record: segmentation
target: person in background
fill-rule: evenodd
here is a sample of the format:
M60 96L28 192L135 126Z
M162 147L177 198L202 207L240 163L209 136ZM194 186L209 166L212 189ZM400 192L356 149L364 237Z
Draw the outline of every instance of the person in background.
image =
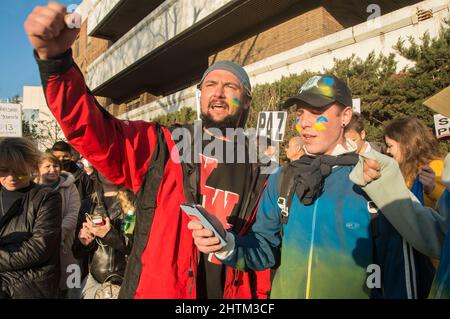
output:
M61 208L62 204L61 195L48 187L36 184L32 181L37 171L41 154L32 142L22 138L5 138L0 140L0 286L2 298L58 298L60 271L59 264L61 236Z
M297 160L305 154L305 153L303 149L303 142L300 136L295 136L290 139L286 148L285 149L286 154L287 158L291 161L293 161Z
M92 176L95 170L91 163L85 158L82 158L81 161L82 165L83 163L83 168L88 176Z
M97 291L102 284L109 281L117 285L121 285L123 279L128 257L132 247L132 240L135 223L135 199L131 191L113 184L98 172L98 181L91 199L84 200L79 215L85 218L79 220L76 231L77 236L72 247L74 256L81 261L87 258L88 268L88 274L82 285L81 299L95 299ZM103 222L97 224L98 218Z
M356 151L358 154L368 152L372 149L374 149L377 151L381 151L381 145L372 142L370 143L366 141L366 132L364 127L363 116L359 113L353 113L352 119L345 129L345 137L351 140L356 143L357 147Z
M71 159L79 168L83 169L83 165L80 160L81 159L81 155L76 150L71 147Z
M44 153L39 162L39 172L38 183L48 186L54 190L59 192L62 198L62 211L61 209L62 223L61 244L60 251L61 273L60 283L61 297L66 298L74 298L77 292L73 292L75 288L69 288L67 284L67 278L70 273L68 270L70 265L78 265L78 261L74 257L71 248L75 237L75 233L80 205L80 200L78 191L74 183L75 179L69 172L61 171L61 165L59 159L50 153Z
M408 188L398 164L394 159L375 152L364 154L363 160L359 162L350 175L351 180L362 187L368 194L405 239L416 249L428 256L440 260L430 293L429 298L438 299L450 299L450 237L449 233L450 225L450 154L446 155L442 180L446 188L439 199L435 209L423 206ZM436 112L450 118L450 86L426 100L423 104Z
M386 146L386 153L392 157L398 162L407 185L421 202L428 207L434 208L438 199L445 189L441 179L444 166L444 156L437 139L423 122L416 118L408 117L396 119L390 122L386 127L384 131L384 135Z
M78 190L81 200L87 197L89 197L93 190L93 186L91 180L84 170L77 165L76 162L72 161L72 147L67 143L63 141L56 141L52 147L51 151L54 156L60 160L62 166L62 170L66 171L70 173L74 176L75 180L75 184Z

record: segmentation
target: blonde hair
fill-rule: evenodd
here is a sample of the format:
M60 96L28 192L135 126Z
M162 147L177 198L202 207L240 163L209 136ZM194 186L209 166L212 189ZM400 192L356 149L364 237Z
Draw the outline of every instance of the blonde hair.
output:
M425 124L421 121L415 118L409 117L394 119L386 126L384 135L393 140L399 143L399 147L401 154L401 161L399 164L401 170L405 181L410 182L414 180L420 171L421 166L428 164L432 161L438 159L443 159L443 153L436 138Z
M123 187L122 187L118 190L117 197L117 198L121 206L123 213L127 215L128 211L132 211L134 213L136 209L135 202L135 195L129 190Z
M19 176L29 176L38 173L39 162L42 154L32 142L24 138L2 138L0 141L0 168L11 170L15 174Z

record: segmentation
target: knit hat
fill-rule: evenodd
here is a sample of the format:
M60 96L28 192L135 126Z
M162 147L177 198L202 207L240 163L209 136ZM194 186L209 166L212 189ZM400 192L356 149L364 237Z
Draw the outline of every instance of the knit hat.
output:
M232 61L225 60L223 61L218 61L211 65L204 73L197 88L201 89L200 88L204 80L209 73L215 70L225 70L231 73L237 77L244 87L248 96L251 97L251 86L249 77L247 73L243 67L239 64Z

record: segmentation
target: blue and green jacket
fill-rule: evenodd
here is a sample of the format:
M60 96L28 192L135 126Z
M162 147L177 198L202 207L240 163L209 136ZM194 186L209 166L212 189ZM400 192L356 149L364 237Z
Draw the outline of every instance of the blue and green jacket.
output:
M450 236L447 230L447 235L443 245L440 261L439 267L437 271L435 279L429 297L435 299L450 299ZM450 216L450 193L447 189L441 196L437 205L437 209L440 214L444 216Z
M356 165L350 176L351 180L362 187L363 189L383 212L384 216L407 241L416 249L430 258L439 259L440 263L428 298L450 298L450 237L449 233L450 227L450 153L445 160L445 168L442 175L442 180L447 188L441 196L435 209L423 206L418 198L413 195L407 187L397 162L393 159L377 152L371 151L364 156L380 163L381 175L378 179L366 184L363 177L363 170L362 161Z
M224 260L225 264L244 270L249 269L259 270L273 267L277 267L272 286L271 298L367 298L371 297L392 298L414 298L421 271L416 269L415 258L410 256L413 252L404 242L397 232L380 213L376 221L377 228L372 226L368 199L360 187L350 181L349 175L353 167L349 166L334 167L332 173L325 179L323 191L311 205L303 205L294 194L288 224L281 224L278 202L278 184L279 172L272 175L262 196L255 223L247 236L235 238L235 246L233 252ZM372 233L374 228L378 234Z

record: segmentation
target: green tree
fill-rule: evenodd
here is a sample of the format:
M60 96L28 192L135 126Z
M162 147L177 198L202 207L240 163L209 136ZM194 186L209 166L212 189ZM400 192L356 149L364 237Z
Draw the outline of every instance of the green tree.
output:
M433 112L421 104L424 100L450 85L450 36L449 21L441 30L438 37L432 39L426 32L418 43L411 38L405 39L399 39L394 48L398 54L413 62L413 66L396 72L397 64L394 53L387 56L372 53L364 60L354 55L346 59L336 60L332 68L323 70L323 73L333 74L346 81L352 91L354 98L360 98L362 114L365 120L365 125L368 140L382 142L383 130L385 125L393 119L403 116L409 116L416 117L425 122L430 128L434 130ZM315 73L305 71L299 74L293 74L273 83L257 85L253 88L251 111L246 126L256 128L258 113L262 111L269 111L280 110L283 102L289 97L296 94L304 82ZM162 116L154 119L162 124L182 123L190 123L195 119L196 115L192 109L183 107L180 111ZM285 142L295 135L295 113L290 111L286 128ZM440 141L445 151L450 145L450 139ZM281 152L282 160L285 152Z
M37 143L41 136L39 133L38 126L37 124L28 122L29 121L22 120L22 136L25 138L32 140Z
M159 124L167 126L174 124L184 124L191 123L197 118L197 114L196 113L192 108L188 107L184 107L182 108L176 112L171 113L156 117L157 118L155 118L151 120L159 123Z
M398 54L412 61L414 66L396 72L397 64L394 53L387 56L371 53L364 61L354 55L346 59L336 60L332 68L323 70L323 73L334 74L347 82L355 98L361 98L361 108L365 121L365 125L369 140L382 142L383 128L390 120L403 116L417 117L423 121L432 129L434 125L433 118L434 113L422 105L424 100L450 85L450 31L449 27L442 27L438 37L431 39L427 32L417 44L412 38L407 39L408 45L406 45L406 39L400 39L394 48ZM283 101L288 97L295 94L301 86L312 74L308 72L304 72L298 75L292 75L274 83L254 86L252 112L247 126L256 127L257 113L263 110L279 110ZM285 141L296 134L294 114L290 111L286 134ZM441 140L442 147L447 149L450 144L450 140Z

